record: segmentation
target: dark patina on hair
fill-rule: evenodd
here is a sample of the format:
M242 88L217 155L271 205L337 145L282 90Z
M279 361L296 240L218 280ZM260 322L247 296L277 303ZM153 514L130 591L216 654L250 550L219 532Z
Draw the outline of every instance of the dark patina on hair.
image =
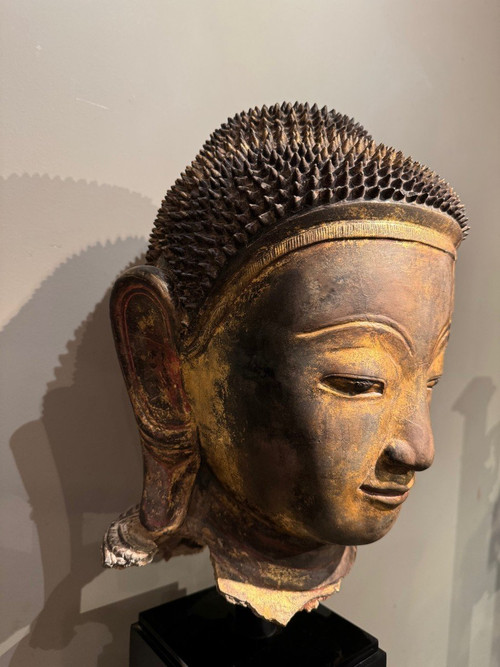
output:
M353 202L378 202L408 204L447 214L459 224L463 238L467 235L468 227L463 205L450 185L428 168L392 148L376 143L359 124L346 116L315 105L284 103L243 112L230 119L211 135L196 158L167 193L157 216L147 256L148 263L161 265L166 271L174 298L188 323L192 321L219 279L231 265L272 230L279 234L279 227L286 234L287 221L312 209Z

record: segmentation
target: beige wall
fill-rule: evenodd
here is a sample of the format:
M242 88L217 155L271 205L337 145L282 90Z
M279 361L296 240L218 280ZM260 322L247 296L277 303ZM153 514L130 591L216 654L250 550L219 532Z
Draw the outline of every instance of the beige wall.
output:
M113 352L107 319L107 291L115 276L141 252L163 194L213 129L230 115L254 105L286 100L316 101L357 117L378 140L392 144L442 173L459 190L471 217L472 234L460 251L455 317L446 370L433 404L437 452L434 468L422 475L394 530L381 542L360 549L357 565L330 606L379 637L393 667L496 667L500 662L500 519L499 262L497 198L499 170L499 5L497 0L176 0L12 0L2 2L2 242L1 247L2 353L1 474L2 666L126 665L128 625L141 609L212 583L207 554L126 572L100 571L98 544L107 522L139 497L140 463L133 422Z

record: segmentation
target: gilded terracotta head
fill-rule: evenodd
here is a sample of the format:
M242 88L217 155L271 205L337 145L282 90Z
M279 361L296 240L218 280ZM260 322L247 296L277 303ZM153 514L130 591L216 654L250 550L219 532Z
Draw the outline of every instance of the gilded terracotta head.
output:
M345 116L315 106L283 104L239 114L217 130L167 194L154 225L146 265L125 272L114 287L111 310L117 349L140 432L144 459L144 486L141 504L123 515L110 528L103 544L105 565L122 567L150 562L156 554L170 555L209 546L219 589L228 599L250 606L257 614L284 624L298 609L309 609L337 589L353 563L356 547L382 538L396 520L418 473L431 466L434 451L429 412L432 390L441 375L452 312L456 250L468 230L463 207L450 186L430 170L394 150L375 143L360 126Z

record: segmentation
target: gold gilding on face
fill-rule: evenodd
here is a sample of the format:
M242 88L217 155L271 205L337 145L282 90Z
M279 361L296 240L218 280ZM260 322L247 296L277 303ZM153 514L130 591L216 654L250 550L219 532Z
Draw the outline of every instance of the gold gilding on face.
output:
M183 358L183 378L198 429L202 461L230 495L287 535L330 544L365 544L381 538L393 524L414 481L415 472L429 467L435 454L428 412L432 388L441 374L453 303L454 258L447 252L418 242L380 238L325 241L292 252L265 268L252 282L244 287L226 317L216 325L204 350Z

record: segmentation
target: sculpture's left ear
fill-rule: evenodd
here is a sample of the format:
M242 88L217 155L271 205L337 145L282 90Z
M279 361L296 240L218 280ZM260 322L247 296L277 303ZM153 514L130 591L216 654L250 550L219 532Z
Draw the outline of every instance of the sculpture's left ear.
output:
M116 282L112 292L110 308L116 346L127 388L142 439L144 463L144 482L140 516L141 523L150 531L159 531L162 535L173 532L179 527L185 518L192 489L199 465L199 455L196 436L196 428L192 419L191 410L183 386L178 342L179 326L177 315L164 274L160 269L150 266L139 266L126 271Z

